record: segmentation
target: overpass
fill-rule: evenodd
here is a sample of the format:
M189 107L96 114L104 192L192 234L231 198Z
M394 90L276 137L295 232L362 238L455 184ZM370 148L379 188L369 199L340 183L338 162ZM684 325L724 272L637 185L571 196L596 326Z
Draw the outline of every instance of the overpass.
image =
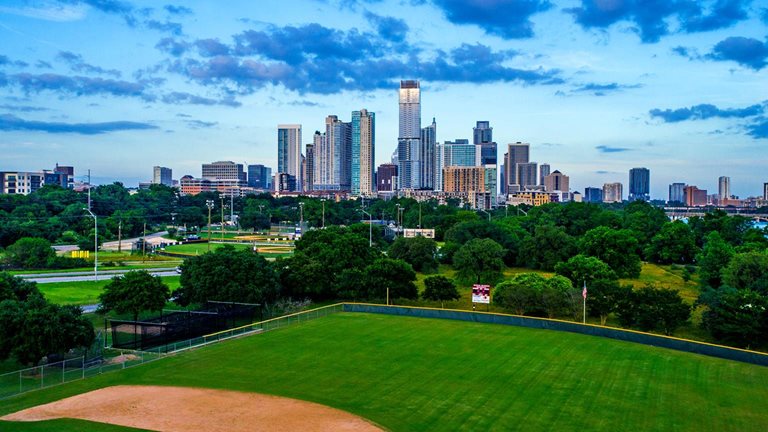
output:
M719 208L697 207L664 207L664 210L667 216L672 220L676 220L696 216L702 217L714 210L720 210L725 212L729 216L739 216L751 219L757 222L768 222L768 213L753 213L749 211L752 209L736 208Z

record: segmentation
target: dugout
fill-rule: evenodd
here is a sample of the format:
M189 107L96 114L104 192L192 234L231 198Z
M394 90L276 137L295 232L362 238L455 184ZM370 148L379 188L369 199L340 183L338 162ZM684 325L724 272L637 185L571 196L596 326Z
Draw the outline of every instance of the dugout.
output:
M162 311L159 316L139 321L110 319L109 324L111 331L113 348L144 350L198 337L208 334L248 324L262 320L262 312L261 305L257 304L229 302L208 301L200 308L195 310L173 311Z

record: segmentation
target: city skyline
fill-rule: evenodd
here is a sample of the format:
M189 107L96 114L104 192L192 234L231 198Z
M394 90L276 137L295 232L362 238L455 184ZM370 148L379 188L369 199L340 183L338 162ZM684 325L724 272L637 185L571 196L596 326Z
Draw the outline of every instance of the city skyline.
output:
M421 81L421 124L435 117L439 127L436 142L472 138L476 121L490 121L500 160L508 143L531 143L531 162L546 163L570 177L572 191L617 182L627 183L628 169L641 166L651 170L651 198L666 199L669 184L680 182L717 192L719 177L729 177L730 193L741 197L762 194L768 130L765 99L757 89L766 88L766 10L755 1L694 2L684 10L673 5L660 12L648 11L642 20L632 4L613 10L600 9L609 3L569 1L432 2L274 2L267 7L235 2L225 10L210 2L185 2L183 7L149 2L22 2L0 8L0 33L7 42L0 51L0 146L5 170L33 171L59 164L75 166L79 178L90 168L97 183L116 180L132 185L152 179L152 166L170 167L177 178L187 174L199 176L201 163L220 160L266 165L276 171L275 124L302 124L305 131L302 149L330 113L345 118L362 106L377 114L375 166L389 161L398 139L397 86L401 79Z

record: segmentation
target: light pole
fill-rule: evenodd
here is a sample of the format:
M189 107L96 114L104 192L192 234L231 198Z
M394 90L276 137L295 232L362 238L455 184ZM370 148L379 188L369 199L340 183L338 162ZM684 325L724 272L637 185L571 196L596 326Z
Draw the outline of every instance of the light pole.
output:
M206 206L208 210L208 243L207 250L210 251L211 233L211 212L214 206L214 201L212 200L206 200Z
M403 214L405 209L404 207L400 207L398 208L400 215L399 219L400 221L401 231L403 231L403 237L404 235L403 218Z
M94 263L94 280L98 280L98 233L97 216L88 208L84 208L83 210L87 211L94 220L94 250L95 254Z
M488 221L491 222L491 213L490 213L483 209L479 208L478 210L482 212L487 214L488 216Z
M326 199L324 198L321 199L322 207L322 228L326 227L325 226L325 203Z
M299 228L300 226L301 234L303 235L304 228L303 227L303 214L304 202L299 202L300 214L300 223Z
M400 211L401 205L398 203L396 203L395 221L396 223L397 228L396 235L397 237L397 231L399 231L400 227Z

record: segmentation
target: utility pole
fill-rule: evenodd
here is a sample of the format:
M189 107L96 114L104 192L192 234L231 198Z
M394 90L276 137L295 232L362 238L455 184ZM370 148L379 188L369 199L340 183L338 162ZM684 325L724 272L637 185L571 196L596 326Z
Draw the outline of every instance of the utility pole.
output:
M326 199L324 198L321 199L322 207L322 228L326 227L325 226L325 203Z
M206 206L208 209L208 251L210 251L211 233L211 210L213 209L214 205L214 201L212 200L206 200Z
M303 214L304 202L299 202L300 212L300 228L302 236L304 234L303 219Z
M419 221L418 228L421 229L422 227L422 204L423 203L419 202Z
M230 208L230 221L234 226L234 189L233 191L232 189L230 199L231 197Z
M363 209L360 210L365 214L369 216L369 247L372 247L372 214Z
M95 255L94 262L94 280L98 280L98 231L97 216L92 212L90 208L85 209L94 219L94 251ZM90 193L90 188L89 191Z
M223 202L224 198L222 197L220 197L221 203L221 227L220 225L221 236L222 242L224 239L224 206Z
M121 252L121 239L122 225L122 221L120 218L118 228L118 252Z
M142 261L144 261L146 257L146 222L144 222L143 226L143 230L142 249Z

